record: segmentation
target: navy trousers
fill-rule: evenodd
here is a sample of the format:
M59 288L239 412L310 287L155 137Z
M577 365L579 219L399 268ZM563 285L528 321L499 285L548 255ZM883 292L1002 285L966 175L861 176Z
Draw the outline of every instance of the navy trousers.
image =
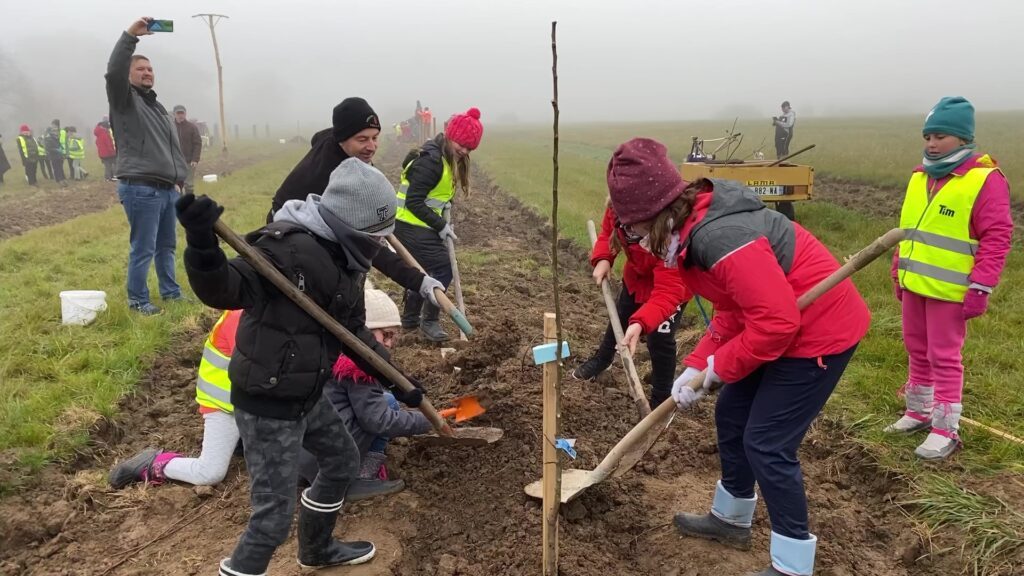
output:
M722 387L716 405L716 419L723 486L736 498L753 498L755 481L760 488L774 532L795 539L809 539L806 496L797 451L810 425L818 415L833 391L856 349L856 344L844 352L819 358L782 358L766 364L745 378Z

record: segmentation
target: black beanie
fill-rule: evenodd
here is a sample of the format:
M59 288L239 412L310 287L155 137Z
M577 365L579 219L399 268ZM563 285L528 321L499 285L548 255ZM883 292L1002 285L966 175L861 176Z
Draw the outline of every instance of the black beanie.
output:
M381 125L375 112L363 98L351 97L345 99L333 109L332 121L334 138L337 143L343 142L364 129L371 128L381 130Z

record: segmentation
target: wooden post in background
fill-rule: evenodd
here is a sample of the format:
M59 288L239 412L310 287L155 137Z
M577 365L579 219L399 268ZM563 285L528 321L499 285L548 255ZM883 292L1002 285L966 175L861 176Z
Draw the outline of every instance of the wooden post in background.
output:
M557 566L558 550L558 518L560 502L561 480L559 455L555 443L559 437L560 429L560 392L559 369L560 358L556 355L555 361L543 365L543 474L542 478L543 490L543 527L542 531L543 543L543 576L556 576L558 572ZM557 342L556 315L552 313L545 313L543 334L545 343L553 343Z

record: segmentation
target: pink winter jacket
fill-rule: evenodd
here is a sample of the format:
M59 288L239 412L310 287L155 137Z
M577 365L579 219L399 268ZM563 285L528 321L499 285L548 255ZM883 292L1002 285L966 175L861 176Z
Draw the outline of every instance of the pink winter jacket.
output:
M979 242L975 258L975 264L970 276L970 282L993 288L997 285L1011 247L1013 228L1010 206L1009 184L1002 172L993 172L988 176L977 197L971 214L970 236ZM972 168L997 166L995 159L986 154L977 154L954 170L952 174L963 175ZM898 278L898 246L893 255L891 270L892 279ZM953 175L938 180L936 191L940 190ZM929 177L928 186L930 190L935 181ZM919 166L913 171L924 172L923 166Z

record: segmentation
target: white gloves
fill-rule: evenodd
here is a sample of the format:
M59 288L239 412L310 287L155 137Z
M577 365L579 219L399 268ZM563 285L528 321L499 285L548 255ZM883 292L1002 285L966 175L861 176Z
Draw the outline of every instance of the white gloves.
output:
M687 367L685 371L674 381L671 394L679 409L685 409L691 406L705 394L703 388L696 392L690 388L689 384L701 371L692 367Z
M436 288L440 288L443 292L446 291L444 285L429 275L425 275L420 287L419 292L420 296L428 300L436 307L441 308L441 306L438 302L434 290Z
M703 385L704 392L710 392L716 389L725 382L716 374L714 366L715 360L714 354L707 357L707 367L705 370L705 379Z
M454 241L459 240L453 229L450 223L446 223L443 229L437 233L440 238L441 238L442 242L446 242L449 237Z
M707 357L707 366L702 387L695 392L688 384L702 372L690 366L674 381L671 394L679 409L684 409L688 408L705 395L724 383L714 370L714 355Z

